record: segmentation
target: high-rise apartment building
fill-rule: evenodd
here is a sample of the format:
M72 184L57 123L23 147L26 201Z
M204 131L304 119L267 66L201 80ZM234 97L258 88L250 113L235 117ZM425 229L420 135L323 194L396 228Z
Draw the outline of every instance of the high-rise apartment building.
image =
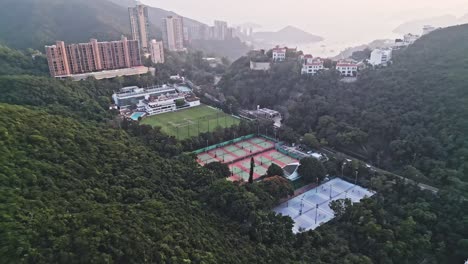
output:
M183 18L176 16L169 16L163 19L163 40L165 48L171 51L180 51L184 50L184 33Z
M153 63L164 63L164 54L163 43L160 41L156 41L154 38L150 43L150 47L151 59Z
M137 4L136 7L128 7L130 22L132 38L134 40L138 40L140 44L140 48L144 51L149 51L149 28L148 9L145 5Z
M219 40L224 40L227 38L228 30L228 26L227 22L223 21L219 21L215 20L214 23L214 39Z
M142 65L138 40L128 40L124 36L120 41L99 42L95 39L91 39L89 43L71 44L67 45L62 41L57 41L55 45L45 47L50 73L52 77L63 76L93 72L105 70L112 70L116 69L129 68Z

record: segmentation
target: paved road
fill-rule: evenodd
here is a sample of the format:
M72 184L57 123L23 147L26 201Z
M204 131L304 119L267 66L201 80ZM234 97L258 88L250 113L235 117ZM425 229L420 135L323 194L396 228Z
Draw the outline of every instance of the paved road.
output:
M436 194L439 190L440 189L423 183L418 183L413 180L404 177L388 171L372 166L372 168L376 170L378 172L388 174L399 178L403 180L407 183L416 184L423 190L428 190ZM343 153L327 148L321 148L322 152L328 155L335 156L338 154L342 155L343 157L361 161L361 162L366 163L366 162L359 159Z

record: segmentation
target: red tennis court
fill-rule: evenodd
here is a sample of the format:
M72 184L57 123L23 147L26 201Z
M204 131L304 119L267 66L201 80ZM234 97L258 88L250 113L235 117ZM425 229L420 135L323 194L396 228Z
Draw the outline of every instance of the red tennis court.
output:
M298 162L297 160L275 150L275 142L269 140L261 137L252 138L204 152L197 155L197 160L199 164L204 165L208 163L217 161L228 164L232 174L229 180L236 181L236 180L247 181L249 177L250 165L251 157L254 157L255 164L254 173L254 179L257 179L266 173L268 167L273 163L283 167L288 164Z

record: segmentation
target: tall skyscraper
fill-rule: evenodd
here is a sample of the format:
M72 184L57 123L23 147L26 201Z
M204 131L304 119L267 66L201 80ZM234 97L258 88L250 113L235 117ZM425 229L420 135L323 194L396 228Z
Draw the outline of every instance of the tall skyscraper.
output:
M50 73L52 77L86 73L107 70L112 70L116 69L129 68L142 65L140 56L140 52L137 40L128 40L124 36L120 41L99 42L95 39L91 39L89 43L70 44L66 45L63 41L57 41L55 45L45 47Z
M164 54L163 43L160 41L156 41L154 38L150 43L150 47L151 59L153 63L164 63Z
M145 5L137 4L136 7L128 7L130 22L132 38L134 40L138 40L140 44L141 49L146 52L149 50L149 28L148 9Z
M183 18L176 16L169 16L163 19L163 40L165 48L171 51L180 51L184 50L184 35Z

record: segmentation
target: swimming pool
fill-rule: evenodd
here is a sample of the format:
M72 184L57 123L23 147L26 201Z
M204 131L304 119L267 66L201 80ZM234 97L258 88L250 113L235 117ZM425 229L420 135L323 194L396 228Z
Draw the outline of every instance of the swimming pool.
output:
M133 120L138 121L139 117L143 117L146 113L142 112L135 112L129 117Z
M189 87L183 86L177 86L176 89L180 92L190 92L192 91Z

